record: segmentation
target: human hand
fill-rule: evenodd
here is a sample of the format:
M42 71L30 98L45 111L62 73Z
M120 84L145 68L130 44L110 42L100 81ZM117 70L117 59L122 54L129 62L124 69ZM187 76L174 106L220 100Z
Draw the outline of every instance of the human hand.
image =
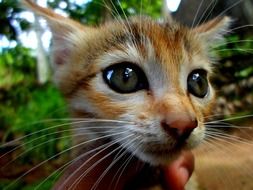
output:
M81 165L87 160L85 158L74 163L71 167L67 169L65 173L57 183L53 190L65 190L69 189L82 190L88 190L92 189L97 181L101 175L109 166L113 162L113 157L108 157L101 162L89 172L77 183L77 179L99 160L105 156L106 156L106 153L96 156L88 163L83 166ZM184 190L184 187L188 181L193 171L194 167L194 158L192 152L183 152L180 156L169 165L163 167L164 179L164 184L166 185L166 189L171 190ZM136 161L129 164L125 169L115 187L113 185L113 190L122 190L127 182L131 180L134 176L138 175L139 172L136 166L138 163ZM100 182L96 188L98 190L111 190L110 183L115 176L122 163L116 163L107 173Z
M169 190L183 190L190 177L191 176L194 169L194 157L192 153L190 152L183 152L179 157L179 158L174 161L168 166L164 167L164 172L165 182Z

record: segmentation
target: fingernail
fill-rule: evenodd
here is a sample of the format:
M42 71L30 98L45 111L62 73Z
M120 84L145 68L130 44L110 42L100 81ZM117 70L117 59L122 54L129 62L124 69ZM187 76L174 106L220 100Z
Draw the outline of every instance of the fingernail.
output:
M188 183L189 176L189 172L187 168L183 167L182 166L179 170L179 171L181 178L181 184L186 185L187 181Z

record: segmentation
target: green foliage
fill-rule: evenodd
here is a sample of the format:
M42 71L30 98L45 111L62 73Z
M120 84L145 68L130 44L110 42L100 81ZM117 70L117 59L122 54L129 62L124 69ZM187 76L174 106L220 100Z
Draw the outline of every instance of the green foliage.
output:
M238 35L232 35L227 38L227 39L226 43L224 43L217 48L216 47L216 52L217 52L223 64L218 65L218 66L221 71L221 73L227 73L230 75L228 77L228 81L233 82L239 81L251 77L253 74L253 60L252 56L253 46L253 36L241 37Z
M0 89L4 89L6 90L11 89L12 86L19 85L26 83L26 84L36 80L36 67L35 58L31 56L31 50L27 48L22 47L21 45L17 45L16 47L9 49L3 49L1 54L0 55Z
M246 55L251 54L253 47L253 42L252 44L253 39L253 36L241 37L238 35L231 35L226 39L226 43L223 44L216 49L219 50L219 56L223 58L228 58L233 56L242 55Z
M124 0L125 1L120 1L120 3L119 5L119 1L116 1L119 7L117 8L120 10L125 12L127 16L136 15L143 14L141 15L146 15L150 16L154 18L160 18L161 16L161 10L163 6L163 1L161 0L156 1L146 0L139 1L131 0L130 1ZM120 8L120 5L121 5L122 8Z
M22 190L35 190L33 189L42 190L48 190L52 189L52 187L55 183L55 176L51 177L49 180L43 181L39 181L35 183L28 185L21 189Z
M54 119L66 117L66 107L63 100L58 92L55 88L50 85L46 85L44 86L37 87L31 86L33 87L28 86L25 88L21 88L19 87L13 88L8 101L4 102L0 107L0 114L1 122L7 127L5 134L4 139L8 139L12 136L17 137L26 135L35 132L42 131L33 135L29 136L24 139L24 143L31 141L34 143L29 143L24 146L24 150L31 150L29 153L25 154L24 160L28 161L27 158L33 162L37 160L41 160L45 159L50 156L52 156L57 152L62 150L62 148L67 148L63 145L65 144L60 137L64 135L69 135L68 132L62 133L55 133L60 130L67 129L68 126L62 127L61 128L57 127L49 130L42 130L51 126L55 126L61 123L56 121L48 122L43 122L43 120L52 118ZM47 141L49 142L35 148L34 146ZM33 140L37 138L37 140Z
M10 185L10 181L8 180L1 180L0 183L0 189L4 189L9 183ZM14 185L10 188L10 190L14 190L19 189L20 186L23 186L19 183L18 183Z
M129 16L142 14L150 16L154 18L160 18L161 14L162 0L155 1L147 0L138 1L134 0L91 0L84 4L80 5L68 0L58 0L48 2L49 6L56 8L60 8L59 3L64 2L68 5L63 10L68 13L70 17L81 22L85 24L92 25L96 25L105 21L109 17L117 19L121 18L125 19Z
M19 44L14 48L3 49L0 53L0 141L5 142L27 135L22 141L18 141L15 146L22 145L21 149L14 153L14 157L23 154L18 160L18 163L34 165L66 149L70 144L69 125L59 126L63 123L58 120L49 120L68 117L66 105L58 90L52 84L38 85L36 81L36 61L33 55L33 51ZM65 2L67 6L63 10L73 18L89 25L97 25L105 21L109 17L119 19L120 17L124 19L129 16L142 14L150 16L154 18L160 18L163 0L156 1L146 0L137 1L133 0L91 0L86 3L81 4L77 4L69 0L51 0L47 2L51 7L61 9L60 3ZM220 86L226 83L236 82L249 77L253 75L253 62L251 54L253 48L252 37L245 38L241 42L242 38L238 36L233 36L228 38L228 43L217 48L217 52L221 58L222 64L218 65L220 76L215 82ZM17 40L18 31L25 30L30 27L30 23L23 19L17 16L22 11L18 6L17 0L0 0L0 37L5 36L11 40ZM20 181L9 189L18 189L25 190L34 189L41 181L28 185ZM40 189L50 189L54 181L51 179L46 181ZM0 190L12 181L2 181L0 183Z
M53 156L59 152L66 149L71 144L67 125L63 127L56 127L48 130L46 129L52 126L56 126L63 123L56 120L49 122L45 122L42 120L54 118L55 119L67 117L66 108L63 99L56 88L52 84L48 84L41 86L36 83L36 60L32 55L33 51L18 44L16 47L12 48L2 49L0 56L0 124L0 138L3 143L9 141L16 139L23 136L27 136L21 141L19 141L14 144L14 148L22 146L11 154L8 154L10 160L17 159L11 164L15 164L21 169L23 164L29 164L34 165ZM16 189L20 189L25 186L24 181L21 180L11 188ZM46 181L42 189L50 189L49 187L54 182ZM5 147L1 147L0 151L5 152L9 150L9 146ZM33 189L35 186L28 186L22 189ZM3 181L0 185L5 186L8 181ZM60 130L65 130L65 132L58 133ZM11 172L15 174L15 170Z
M12 164L16 164L20 167L24 164L36 164L66 149L71 144L69 136L68 125L52 128L52 126L57 126L63 123L55 119L49 122L44 120L64 118L68 116L63 98L56 88L52 84L38 85L36 81L36 70L35 59L32 55L30 49L25 48L18 44L15 48L8 49L4 49L0 55L0 122L0 141L6 142L25 136L26 138L16 142L12 146L17 147L22 146L12 154L8 154L10 160L15 159L17 160ZM15 189L20 189L21 186L25 186L22 181L13 187ZM5 152L9 150L9 146L5 147L0 147L0 152ZM50 127L53 129L48 129Z
M20 30L25 30L29 28L30 28L30 23L24 19L23 19L17 16L22 10L20 7L19 1L17 0L1 0L0 3L0 38L2 34L3 35L5 36L10 40L17 40L18 32Z
M42 180L38 180L38 181L31 184L26 184L22 181L19 181L11 185L8 189L9 190L32 190L36 189L41 190L47 190L52 189L53 185L54 185L56 180L59 176L59 173L56 172L54 175L47 180L46 181ZM1 180L0 183L0 189L4 189L4 188L12 183L12 181L10 180Z

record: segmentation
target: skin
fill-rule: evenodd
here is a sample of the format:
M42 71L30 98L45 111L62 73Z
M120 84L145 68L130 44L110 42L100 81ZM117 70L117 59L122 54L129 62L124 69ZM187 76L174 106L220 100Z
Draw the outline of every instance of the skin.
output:
M164 177L164 181L166 186L166 190L184 190L185 185L189 179L193 171L194 167L194 158L192 152L183 152L178 158L169 165L163 167ZM108 172L104 177L99 184L96 189L101 190L113 189L118 190L122 190L126 183L131 180L134 176L138 174L139 170L137 169L137 165L141 165L140 161L134 161L125 169L116 186L110 187L110 183L119 169L123 162L116 163ZM79 169L78 168L85 162L85 158L75 163L65 171L64 175L63 175L54 188L54 190L58 190L71 189L70 187L74 184L76 179L86 171L91 166L97 161L99 160L109 152L105 152L96 157L89 163L85 164L85 166ZM74 186L71 187L76 190L90 190L101 175L108 167L113 160L115 156L109 156L88 173L88 175L84 176L80 182L73 188ZM72 175L71 179L68 177Z
M165 180L168 187L168 189L179 190L183 190L191 175L194 169L194 158L192 153L190 152L184 152L181 156L170 165L166 167L164 167Z
M54 53L55 68L58 69L56 76L58 86L68 99L73 89L76 89L75 83L79 84L80 80L80 76L84 76L83 74L84 70L78 68L85 68L85 63L90 63L90 58L108 51L107 40L98 40L96 36L103 36L98 39L107 39L108 32L102 28L109 28L109 31L122 31L122 25L115 24L101 27L100 30L98 28L94 29L86 27L72 20L54 13L52 10L40 7L29 0L23 0L23 3L39 15L44 17L48 22L51 29L56 47ZM113 150L109 150L95 156L89 155L73 163L65 172L61 179L59 180L54 189L59 190L69 189L84 190L90 190L102 174L114 160L114 155L106 157ZM172 73L178 73L177 67L168 64L172 60L176 61L178 56L172 58L171 55L181 55L180 49L181 41L186 35L178 33L171 35L164 32L163 28L157 27L149 28L153 25L147 21L147 28L145 29L157 53L156 57L163 58L163 62L168 66L173 66L163 69ZM196 34L198 38L191 38L195 35L187 35L193 40L187 39L188 42L183 45L187 48L199 53L199 49L205 49L208 44L220 37L220 33L224 33L227 29L231 20L227 17L219 17L190 30L192 34ZM194 166L194 159L192 153L182 153L181 156L169 165L163 167L164 179L167 189L178 190L183 190L185 185L192 173ZM98 190L122 190L125 185L130 181L135 178L139 171L137 166L144 164L139 161L135 161L129 164L122 174L117 183L115 188L110 188L110 183L120 167L125 163L121 160L110 169L96 188ZM108 106L108 101L105 96L95 93L95 89L94 92L91 91L89 96L85 94L87 99L94 105L104 111L105 118L112 118L122 114L122 110ZM166 116L169 112L169 107L175 107L160 103L157 110ZM76 180L98 161L102 159L104 160L95 167L77 183ZM207 105L203 105L201 109L196 109L193 111L205 109L205 116L211 108L206 109ZM189 109L193 103L190 104L186 98L185 103ZM89 52L85 60L83 56L83 52ZM70 54L74 48L77 47L74 55ZM86 41L92 41L91 45L86 44ZM169 55L170 49L173 49L172 54ZM207 54L208 49L202 54ZM89 158L90 161L83 165ZM97 48L90 49L96 45ZM81 67L76 64L83 64ZM167 36L173 36L171 39ZM105 47L104 51L101 47ZM70 66L68 64L75 63ZM88 68L87 72L91 72ZM74 70L69 70L71 68Z

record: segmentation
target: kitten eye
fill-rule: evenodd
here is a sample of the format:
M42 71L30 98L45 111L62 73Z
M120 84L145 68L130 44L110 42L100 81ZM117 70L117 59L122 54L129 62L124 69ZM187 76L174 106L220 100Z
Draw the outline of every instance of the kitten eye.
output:
M193 70L189 75L187 80L187 84L188 92L192 94L197 97L202 98L204 98L208 92L208 87L207 72L205 70L201 69L196 69L198 70Z
M107 67L103 72L103 77L105 81L109 86L112 89L117 92L122 93L130 93L135 92L139 90L146 89L150 88L149 87L147 79L144 73L137 65L131 63L125 62L124 63L120 63Z

